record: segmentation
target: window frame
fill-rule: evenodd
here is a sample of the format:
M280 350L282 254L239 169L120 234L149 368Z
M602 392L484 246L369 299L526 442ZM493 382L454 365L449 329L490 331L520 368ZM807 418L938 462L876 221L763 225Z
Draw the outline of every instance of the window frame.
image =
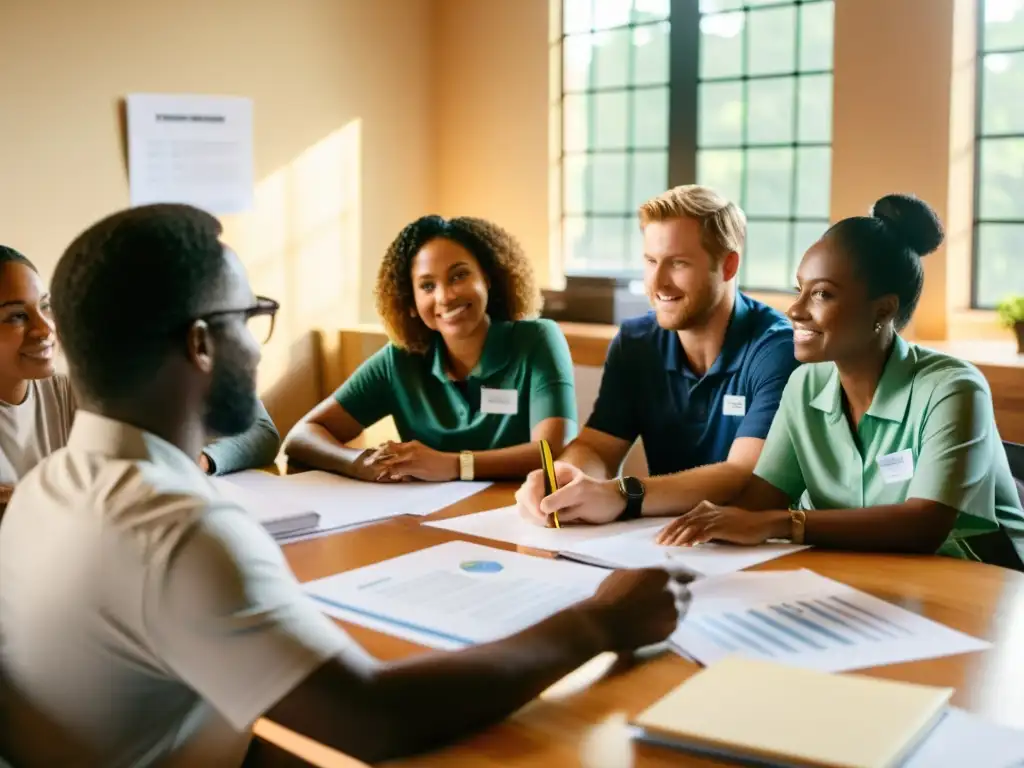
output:
M834 75L834 64L823 70L802 70L800 64L800 23L802 6L829 3L834 7L835 0L780 0L753 5L747 0L742 0L735 9L725 9L714 13L745 12L794 7L796 12L797 26L794 38L795 52L793 70L767 75L741 73L733 77L701 77L700 66L701 18L700 0L670 0L667 21L669 25L668 122L668 187L697 182L699 149L699 109L700 87L702 82L742 82L744 86L744 110L748 102L747 83L751 80L792 77L794 83L793 124L799 119L798 103L801 80L807 76ZM565 96L581 91L566 91L564 77L566 39L580 32L566 33L565 0L552 0L559 4L558 14L559 24L557 39L560 72L558 97L560 144L558 152L559 177L558 194L559 206L557 242L561 253L563 276L584 279L605 278L625 282L637 279L643 271L638 258L636 268L619 271L595 271L575 272L567 270L566 230L568 218L600 218L584 207L583 215L566 213L565 158L585 153L565 151L566 124L564 108ZM788 237L791 267L795 270L795 232L800 223L821 223L823 230L828 227L829 217L798 216L791 199L789 215L776 217L747 215L753 221L779 221L790 225ZM792 199L797 196L798 151L805 147L823 147L829 150L830 177L832 163L832 136L825 142L800 141L795 130L792 141L779 145L794 151ZM744 284L740 286L744 291L756 293L791 294L791 288L766 287ZM745 118L743 141L736 148L744 153L744 178L749 149L768 148L776 145L750 144L747 140ZM635 155L636 147L628 144L624 152ZM621 90L635 89L635 85L629 81ZM632 22L616 29L637 26ZM710 149L730 149L732 145ZM608 217L622 219L621 214Z

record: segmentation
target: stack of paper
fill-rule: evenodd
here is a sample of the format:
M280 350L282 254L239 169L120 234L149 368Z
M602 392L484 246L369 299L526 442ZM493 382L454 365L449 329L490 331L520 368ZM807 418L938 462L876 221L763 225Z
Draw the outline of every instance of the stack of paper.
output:
M670 639L675 649L706 666L734 654L823 671L844 671L988 649L991 644L952 629L860 591L807 570L769 572L742 572L696 580L691 586L692 601L687 615Z
M716 663L686 681L635 718L644 739L720 757L760 760L772 764L823 766L839 768L894 768L923 740L942 716L953 690L851 675L835 675L735 656Z
M586 566L510 552L461 541L453 541L305 584L305 589L332 616L431 647L453 649L509 636L591 595L608 573Z
M222 495L229 498L258 520L272 536L278 539L285 539L291 536L316 530L320 522L320 514L314 510L305 508L298 503L257 494L239 485L227 482L220 478L212 478Z
M490 482L400 483L380 483L366 482L319 471L313 471L283 476L278 476L259 471L247 471L215 479L219 484L237 487L261 498L265 507L314 511L320 515L314 527L286 537L290 541L335 531L400 515L428 515L464 499L489 486Z

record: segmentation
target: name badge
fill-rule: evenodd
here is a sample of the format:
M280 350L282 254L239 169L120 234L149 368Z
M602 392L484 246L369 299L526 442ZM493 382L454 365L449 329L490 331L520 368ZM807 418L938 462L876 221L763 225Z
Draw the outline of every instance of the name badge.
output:
M518 411L518 392L514 389L496 389L481 387L481 412L488 414L516 415Z
M913 455L911 449L906 449L879 457L877 463L884 483L889 484L903 482L912 479L914 472Z
M746 403L745 396L739 395L730 395L726 394L723 400L723 415L728 416L744 416L746 412Z

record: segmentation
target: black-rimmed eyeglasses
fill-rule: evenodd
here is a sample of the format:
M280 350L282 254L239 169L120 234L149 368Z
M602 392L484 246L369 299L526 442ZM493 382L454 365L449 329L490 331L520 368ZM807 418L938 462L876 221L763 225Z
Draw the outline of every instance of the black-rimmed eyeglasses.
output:
M259 344L266 344L272 336L275 325L276 314L281 307L278 301L262 296L257 296L255 305L245 308L218 310L206 313L197 319L208 320L216 317L235 314L240 314L244 315L247 327Z

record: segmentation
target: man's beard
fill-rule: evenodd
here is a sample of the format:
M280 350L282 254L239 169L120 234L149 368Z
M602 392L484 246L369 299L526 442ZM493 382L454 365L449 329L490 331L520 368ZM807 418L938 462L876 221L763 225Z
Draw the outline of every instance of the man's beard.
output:
M714 293L710 286L706 286L698 292L687 294L679 303L679 309L670 316L658 316L659 325L666 330L675 331L682 331L700 327L706 324L716 303Z
M209 394L207 399L204 423L208 434L223 437L238 435L249 429L255 421L257 410L257 399L255 381L247 365L237 355L237 350L232 350L233 354L218 356L215 360Z

